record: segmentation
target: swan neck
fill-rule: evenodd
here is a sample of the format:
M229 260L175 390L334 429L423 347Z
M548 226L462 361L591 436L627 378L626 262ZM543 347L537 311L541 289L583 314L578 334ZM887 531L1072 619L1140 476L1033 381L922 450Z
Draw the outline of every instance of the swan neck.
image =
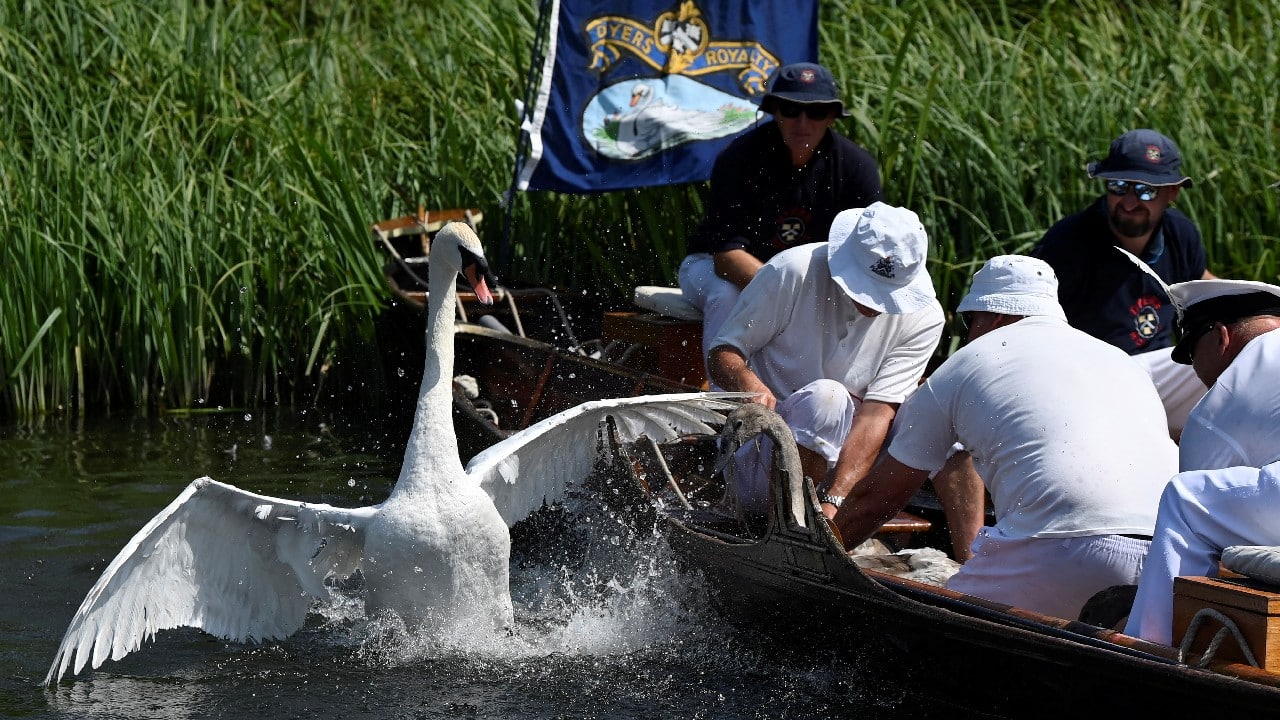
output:
M456 273L443 263L432 261L429 265L429 287L425 360L420 393L400 479L395 490L412 489L416 484L429 482L430 478L446 476L435 469L455 468L461 471L457 439L452 420L452 381L454 361L454 317L456 298Z

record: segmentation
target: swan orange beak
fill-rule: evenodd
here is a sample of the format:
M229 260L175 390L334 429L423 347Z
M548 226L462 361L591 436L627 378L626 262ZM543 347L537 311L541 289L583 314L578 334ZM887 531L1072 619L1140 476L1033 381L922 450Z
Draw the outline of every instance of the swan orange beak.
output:
M472 288L478 301L484 305L488 306L493 304L494 300L492 293L488 285L484 274L478 271L478 265L471 263L465 266L462 271L464 276Z

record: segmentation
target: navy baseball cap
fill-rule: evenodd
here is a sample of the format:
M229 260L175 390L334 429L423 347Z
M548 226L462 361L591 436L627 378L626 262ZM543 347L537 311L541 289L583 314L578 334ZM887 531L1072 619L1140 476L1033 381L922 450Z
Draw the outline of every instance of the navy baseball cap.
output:
M849 117L838 95L834 77L825 67L814 63L802 62L782 66L771 79L768 91L762 100L762 106L772 98L803 104L832 104L838 106L838 116Z
M1088 166L1088 173L1091 178L1123 180L1157 186L1192 186L1192 179L1181 172L1182 159L1179 149L1171 139L1153 130L1147 129L1138 129L1124 133L1112 142L1107 157L1100 161L1091 162Z

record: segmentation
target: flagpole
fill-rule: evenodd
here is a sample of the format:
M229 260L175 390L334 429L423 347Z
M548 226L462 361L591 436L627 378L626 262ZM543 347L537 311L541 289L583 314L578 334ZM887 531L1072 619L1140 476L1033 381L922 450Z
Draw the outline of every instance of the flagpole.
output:
M504 198L505 211L502 235L496 254L497 266L504 271L508 270L515 198L520 175L530 147L530 140L526 127L533 111L533 95L540 82L545 60L553 4L553 0L539 0L538 16L535 27L535 34L522 104L519 110L515 156L513 165L512 180Z

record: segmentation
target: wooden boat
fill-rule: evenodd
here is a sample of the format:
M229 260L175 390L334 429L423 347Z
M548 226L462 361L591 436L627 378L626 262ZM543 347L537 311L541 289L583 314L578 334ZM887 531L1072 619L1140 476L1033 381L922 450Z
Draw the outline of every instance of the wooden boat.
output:
M687 567L706 576L716 604L729 619L793 645L815 642L867 658L922 699L984 717L1148 715L1153 709L1174 708L1182 712L1254 713L1280 716L1280 674L1232 661L1189 655L1096 626L1007 606L862 566L849 555L821 513L812 484L800 474L793 438L776 416L750 404L729 418L726 439L695 435L661 447L652 444L608 449L614 465L602 467L592 481L612 485L607 495L643 522L659 522ZM469 456L511 432L588 399L698 389L653 371L610 359L604 342L579 343L553 292L502 288L494 315L486 321L462 301L457 337L457 367L475 382L455 381L455 414L463 456ZM768 518L744 521L716 507L724 486L716 474L717 454L732 450L749 429L774 435L783 451L774 480L774 509ZM425 252L430 234L448 219L478 219L477 211L446 211L373 225L378 241L402 248L386 273L393 292L407 304L422 304L425 297L396 274ZM900 545L925 544L947 547L940 510L923 497L881 530ZM657 333L663 326L648 320L630 327L635 334ZM526 309L535 301L546 303L539 311Z
M774 507L761 529L709 509L666 503L661 518L671 545L688 568L704 575L720 610L732 621L796 647L811 643L863 658L910 687L911 696L985 717L1144 717L1169 707L1190 718L1206 712L1229 716L1280 716L1280 674L1236 662L1209 659L1204 669L1195 665L1206 658L1192 652L1180 662L1177 650L1081 622L1044 615L858 566L822 515L812 483L801 475L793 438L778 416L758 405L747 405L730 415L720 444L729 452L757 432L769 433L785 451L775 458ZM715 466L715 443L685 439L677 448L662 448L675 477L690 460L690 448L699 448L701 470ZM648 492L655 465L642 448L624 448L635 486ZM928 535L899 533L895 537L919 539Z
M687 373L665 377L660 371L671 357L615 330L633 319L633 313L610 312L596 325L617 336L581 341L559 296L546 288L515 288L495 287L495 305L485 308L478 303L473 293L460 291L455 339L454 420L464 460L510 434L551 415L590 400L699 390L701 367L695 377ZM426 300L426 259L432 235L450 221L478 223L482 216L478 209L451 209L419 213L373 224L370 232L391 258L382 270L400 310L395 322L412 341L402 343L406 353L420 347L422 332L420 315ZM403 372L412 380L418 372ZM683 367L691 365L682 355ZM411 418L412 411L398 413Z

